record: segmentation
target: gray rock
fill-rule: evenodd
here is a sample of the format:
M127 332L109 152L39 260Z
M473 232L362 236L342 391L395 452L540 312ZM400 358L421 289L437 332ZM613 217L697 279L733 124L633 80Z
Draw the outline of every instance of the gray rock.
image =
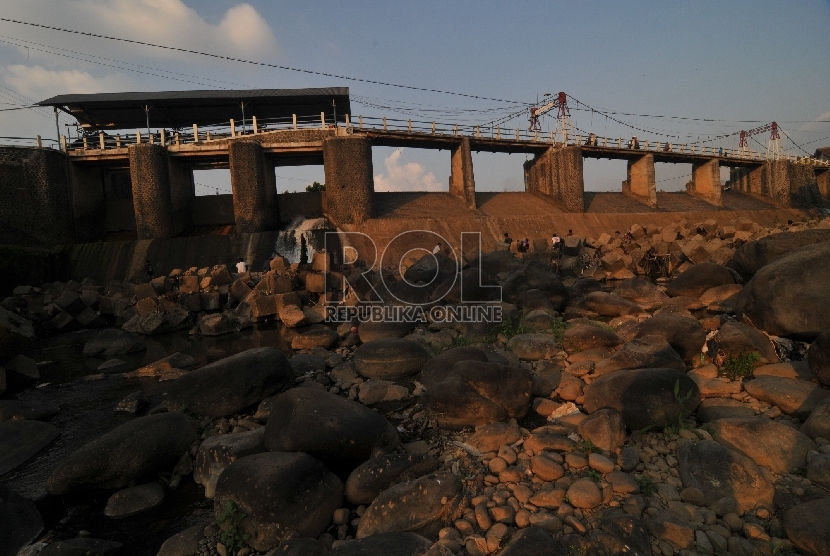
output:
M577 324L567 328L564 333L563 338L563 346L569 352L584 351L597 348L614 348L623 343L622 339L612 330L591 324Z
M128 395L118 403L114 410L133 414L142 414L149 407L150 401L144 393L143 391L137 391Z
M84 345L83 354L89 357L97 356L100 357L109 357L137 352L146 350L146 346L143 340L139 336L123 330L115 329L105 329L100 332L91 340Z
M487 362L488 358L486 353L480 349L468 346L459 346L443 352L429 359L423 366L421 370L421 382L428 389L441 380L446 373L451 369L454 364L460 361L472 361Z
M123 488L135 480L164 470L171 470L197 438L195 426L191 419L179 413L161 413L135 419L119 426L76 450L60 463L47 480L47 490L54 495L62 495L77 492Z
M414 327L414 323L374 322L366 322L360 324L358 328L358 334L361 342L366 343L383 338L402 338L409 334Z
M103 514L109 517L119 519L133 516L150 510L160 505L164 499L165 491L161 484L155 482L131 487L119 491L113 494L108 500Z
M512 536L500 555L503 556L536 556L541 555L560 556L564 556L568 554L567 550L563 547L546 531L540 527L531 526L518 531Z
M625 423L622 416L619 411L611 408L603 408L594 412L579 423L577 427L577 431L584 439L589 440L596 446L601 449L606 451L615 452L624 444L626 435L625 430Z
M319 461L308 455L300 452L267 452L243 457L230 464L221 475L217 484L214 508L217 519L234 505L246 516L238 522L239 529L250 536L245 540L253 549L264 552L276 547L280 541L293 537L317 537L329 526L334 510L341 507L343 496L343 486L340 480Z
M825 488L830 488L830 454L821 454L812 459L807 467L806 477L812 482Z
M250 349L192 371L172 382L168 390L167 407L173 410L182 408L200 415L211 417L221 417L231 415L260 402L265 398L285 389L293 379L291 366L279 350L269 347Z
M826 386L830 386L830 330L826 330L817 337L811 344L808 350L807 356L811 373L819 382Z
M803 553L810 556L823 556L830 553L830 525L827 518L830 513L830 497L824 497L795 506L784 512L783 525L788 539Z
M356 370L362 377L386 380L397 380L419 372L424 363L430 358L429 352L422 346L415 342L401 338L382 338L371 341L360 346L355 350L353 358Z
M373 458L358 466L349 476L345 485L345 494L348 501L355 505L369 505L382 492L396 483L408 481L435 471L439 463L431 456L427 454L389 454Z
M18 315L1 307L0 308L0 362L7 361L25 349L35 337L32 325L29 321Z
M676 424L680 417L688 417L697 407L700 402L699 390L694 381L685 374L673 369L638 369L617 371L601 377L592 382L584 390L584 408L590 414L602 408L610 407L620 412L626 425L633 431L650 426L664 427L670 424ZM678 396L687 400L681 405L675 396L675 386L679 389Z
M317 539L303 538L291 538L280 542L274 553L268 553L274 556L321 556L327 552L326 546Z
M413 481L396 485L381 493L369 507L361 518L355 538L361 539L382 533L407 531L417 533L431 539L436 538L439 530L448 524L450 517L461 502L462 496L462 486L458 478L450 473L439 473L418 478Z
M18 467L31 459L54 441L60 434L60 430L51 425L37 421L18 420L0 422L0 476Z
M0 485L0 537L3 541L0 547L0 556L15 556L20 548L35 540L43 529L43 521L39 512L32 501L21 496L4 485Z
M326 554L333 556L422 556L429 550L433 543L428 539L418 534L406 532L390 532L377 534L343 544L333 549Z
M510 350L521 360L531 360L549 359L559 351L558 343L555 337L549 334L529 333L514 335L508 342L507 347Z
M802 426L801 432L812 438L830 438L830 399L825 399L816 406Z
M338 342L339 337L335 331L328 328L316 328L295 336L292 340L291 345L293 349L311 349L316 347L320 347L324 349L329 349Z
M710 341L708 345L710 354L717 354L721 352L727 356L737 356L747 353L756 353L760 356L755 366L771 363L777 363L779 359L774 347L768 336L752 327L740 322L725 322Z
M289 361L293 375L297 377L308 374L312 374L325 371L326 366L326 362L323 357L313 354L301 353L293 356Z
M345 476L359 465L372 457L374 451L391 451L398 443L398 436L394 426L378 413L358 403L328 392L307 388L296 388L279 395L265 428L265 444L270 451L290 452L298 451L307 453L322 461L332 469Z
M578 305L581 308L598 314L602 316L614 317L624 315L637 315L644 310L637 304L618 295L614 295L606 292L597 291L589 293L581 299Z
M760 507L773 509L774 488L771 474L765 471L748 458L713 441L704 441L682 444L678 452L678 457L680 477L685 488L697 488L702 492L708 505L724 497L731 496L738 502L740 510L744 512Z
M210 499L214 497L216 484L222 472L236 459L265 451L265 445L264 436L265 428L262 427L251 431L240 433L217 435L206 439L199 448L194 465L193 478L195 482L205 487L205 497Z

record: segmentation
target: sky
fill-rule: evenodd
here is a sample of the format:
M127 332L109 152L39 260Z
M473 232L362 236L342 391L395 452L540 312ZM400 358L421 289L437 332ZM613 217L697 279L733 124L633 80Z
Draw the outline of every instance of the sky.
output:
M830 0L770 1L555 1L427 1L412 2L239 0L0 0L0 17L144 41L343 76L462 94L436 93L276 69L0 22L0 137L56 137L52 110L20 107L63 93L239 88L350 87L352 119L359 115L466 124L486 123L500 116L517 115L501 124L512 133L527 126L527 106L561 90L568 94L574 126L605 137L682 143L708 140L708 145L737 149L739 131L777 120L783 131L781 149L799 156L830 144ZM447 191L450 168L449 151L373 148L376 190ZM522 165L526 155L473 153L476 188L481 191L523 191ZM586 191L619 191L626 162L587 160L584 169ZM276 168L278 191L303 190L311 181L324 181L322 166ZM682 190L691 173L690 165L656 165L657 190ZM197 194L229 193L228 171L196 172ZM757 150L765 148L768 136L758 134L749 144ZM553 129L556 120L545 117L543 130ZM61 116L62 134L73 119Z

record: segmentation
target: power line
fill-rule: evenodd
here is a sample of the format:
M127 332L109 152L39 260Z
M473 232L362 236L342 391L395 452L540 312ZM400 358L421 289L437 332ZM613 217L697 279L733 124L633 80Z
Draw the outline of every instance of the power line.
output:
M200 51L111 36L28 22L6 18L0 18L0 21L91 37L128 43L208 57L212 58L258 66L297 72L352 81L413 90L453 95L462 97L524 105L528 103L511 100L488 97L444 90L406 85L354 77L263 62L223 55L209 53Z

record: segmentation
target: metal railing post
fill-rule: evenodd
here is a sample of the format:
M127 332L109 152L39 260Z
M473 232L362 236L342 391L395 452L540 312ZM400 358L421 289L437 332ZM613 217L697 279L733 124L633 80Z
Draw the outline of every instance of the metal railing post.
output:
M104 134L103 132L99 132L99 145L101 150L103 150L106 148L105 145L105 141Z
M36 135L36 142L37 148L42 148L42 140L40 135Z
M235 125L234 119L230 119L230 133L232 138L236 136Z
M252 123L253 133L254 135L258 134L258 127L257 120L256 116L252 116Z
M320 114L321 126L324 130L326 126L325 119L325 112L321 112Z
M298 128L297 120L297 116L296 114L292 114L293 128L295 130L299 129Z

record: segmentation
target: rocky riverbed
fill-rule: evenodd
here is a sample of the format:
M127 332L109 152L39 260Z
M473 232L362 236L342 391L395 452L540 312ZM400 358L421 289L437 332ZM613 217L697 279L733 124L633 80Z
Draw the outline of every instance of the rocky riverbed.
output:
M326 323L325 300L351 307L381 281L377 271L332 269L324 252L304 266L275 258L268 273L231 274L225 266L177 270L146 283L97 285L91 281L19 286L0 310L0 555L317 555L585 555L830 554L830 221L811 220L767 230L743 219L732 226L682 222L661 228L641 226L595 238L566 237L560 254L537 242L528 254L500 250L457 265L442 255L404 262L406 280L435 286L414 289L392 271L385 276L395 297L435 295L434 303L452 305L481 268L485 286L501 285L503 323ZM344 298L336 291L345 274L354 288Z

